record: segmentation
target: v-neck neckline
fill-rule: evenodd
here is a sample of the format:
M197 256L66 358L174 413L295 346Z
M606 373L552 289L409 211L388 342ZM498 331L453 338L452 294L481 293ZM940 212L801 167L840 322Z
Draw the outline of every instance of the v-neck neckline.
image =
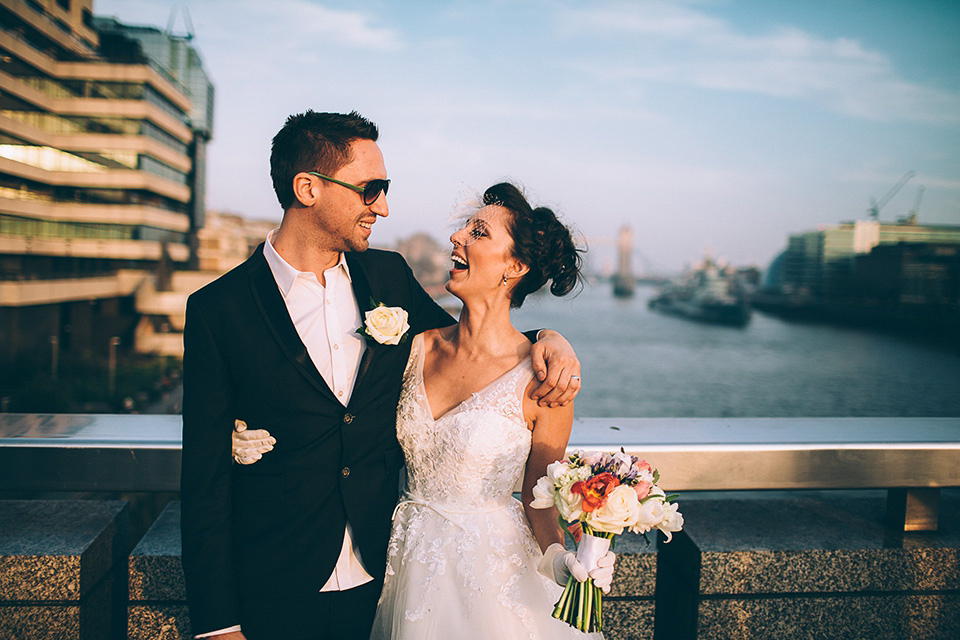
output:
M419 388L424 408L433 423L437 423L445 417L460 410L465 403L486 391L523 366L532 357L527 354L521 361L480 389L470 393L460 401L435 418L434 413L427 394L423 372L426 354L425 353L423 334L419 334L414 338L420 342L412 346L417 349L418 360L417 368Z

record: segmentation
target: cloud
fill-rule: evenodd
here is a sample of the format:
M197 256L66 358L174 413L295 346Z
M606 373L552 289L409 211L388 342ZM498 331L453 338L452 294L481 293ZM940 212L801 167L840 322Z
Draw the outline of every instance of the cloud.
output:
M890 59L850 38L825 39L796 28L779 27L757 35L740 32L730 24L678 3L649 2L642 5L618 3L597 9L571 9L561 11L557 24L560 34L576 33L579 37L620 38L627 49L620 65L595 65L581 61L570 65L600 78L672 83L719 91L734 91L812 102L824 108L856 118L875 121L907 121L940 124L960 123L960 94L912 82L899 75Z
M303 0L274 0L266 4L259 0L246 0L244 11L273 15L284 15L291 33L296 33L299 40L316 38L353 48L384 52L396 51L404 48L399 34L395 29L375 26L375 20L369 13L358 11L346 11L331 9Z

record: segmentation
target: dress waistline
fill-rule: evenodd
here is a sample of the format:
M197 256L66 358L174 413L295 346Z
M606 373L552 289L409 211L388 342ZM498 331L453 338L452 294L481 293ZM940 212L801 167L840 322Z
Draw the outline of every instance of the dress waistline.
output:
M493 513L507 509L509 505L505 504L488 508L471 508L468 510L452 510L439 507L435 504L428 501L413 494L407 493L403 499L395 506L391 519L395 519L400 510L404 507L411 505L421 506L431 510L460 528L464 528L456 519L450 516L465 515L477 515Z

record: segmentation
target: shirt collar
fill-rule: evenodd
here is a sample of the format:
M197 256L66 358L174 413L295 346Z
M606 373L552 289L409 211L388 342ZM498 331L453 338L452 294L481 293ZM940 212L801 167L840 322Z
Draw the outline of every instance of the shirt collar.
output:
M299 276L316 278L315 274L298 270L283 259L273 246L273 238L278 229L273 229L268 233L263 251L266 260L282 294L286 297ZM345 258L345 253L340 252L337 264L326 270L324 274L330 274L331 271L339 271L350 283L352 280L348 265Z

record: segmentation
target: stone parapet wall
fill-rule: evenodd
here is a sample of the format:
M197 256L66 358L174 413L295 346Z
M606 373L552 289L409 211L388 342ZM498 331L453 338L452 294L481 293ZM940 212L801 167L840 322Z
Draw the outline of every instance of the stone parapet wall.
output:
M674 614L657 618L657 637L677 639L784 638L954 639L960 637L960 492L947 490L943 495L939 532L905 533L885 525L885 497L877 492L869 497L849 492L797 492L791 495L754 495L748 498L692 499L680 502L687 524L679 544L660 548L661 602Z
M689 493L678 500L687 523L671 543L646 544L643 537L627 534L617 539L618 564L613 590L604 600L605 637L609 640L766 639L787 638L952 639L960 637L960 490L944 490L938 532L904 533L886 524L884 492L841 491ZM0 638L82 638L174 640L191 638L180 559L180 504L171 501L135 546L124 538L130 509L126 502L94 500L0 500Z
M128 504L124 501L55 500L0 500L0 638L7 640L37 640L71 638L94 640L117 637L122 634L125 615L122 605L127 576L122 561L128 550L127 533Z

